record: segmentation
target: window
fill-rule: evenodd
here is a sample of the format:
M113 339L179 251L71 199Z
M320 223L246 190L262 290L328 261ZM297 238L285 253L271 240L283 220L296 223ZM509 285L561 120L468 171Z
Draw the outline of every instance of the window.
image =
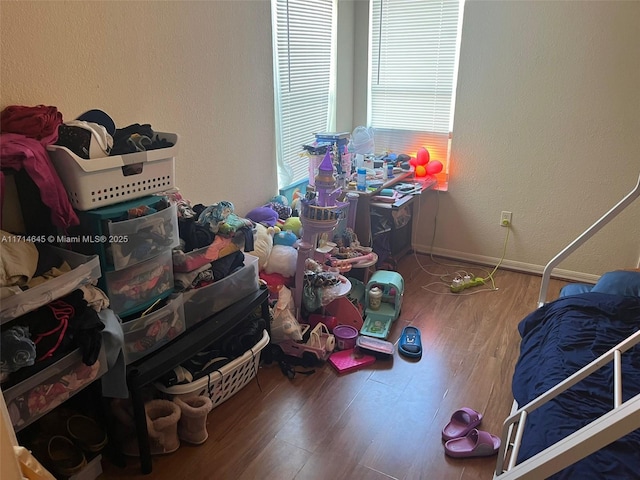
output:
M463 0L372 0L370 14L368 125L374 127L376 152L387 151L413 155L422 145L428 149L432 159L440 160L445 166L441 181L447 178L450 140L453 124L453 109Z
M334 130L335 123L335 54L336 10L335 0L272 0L272 18L273 36L276 130L276 152L278 168L278 181L280 190L308 177L308 158L301 155L303 145L313 142L315 133Z

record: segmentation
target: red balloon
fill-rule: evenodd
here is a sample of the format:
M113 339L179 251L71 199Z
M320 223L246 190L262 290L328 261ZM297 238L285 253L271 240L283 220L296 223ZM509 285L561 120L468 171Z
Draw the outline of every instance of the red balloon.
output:
M427 149L423 147L422 147L418 150L417 155L417 164L420 165L425 165L428 163L430 159L430 155Z
M427 174L432 175L439 173L443 170L443 164L439 161L435 160L433 161L428 163L427 167L426 165L426 170Z

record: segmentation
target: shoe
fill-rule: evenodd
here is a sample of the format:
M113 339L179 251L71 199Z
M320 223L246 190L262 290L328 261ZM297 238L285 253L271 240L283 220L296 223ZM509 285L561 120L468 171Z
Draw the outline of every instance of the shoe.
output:
M82 415L71 415L67 421L67 431L70 438L84 451L90 453L96 453L101 451L107 444L107 436L105 430L92 418Z
M57 435L50 438L47 449L48 458L54 471L60 475L67 477L71 476L81 471L87 464L86 458L81 449L74 444L72 440L64 436Z
M205 442L208 437L208 433L206 425L207 417L208 413L212 410L213 406L211 399L207 396L196 396L184 399L174 398L173 402L177 404L181 411L181 416L178 425L178 436L180 440L195 445L199 445Z
M450 421L442 430L442 439L446 441L457 438L466 436L469 432L480 424L482 420L482 414L471 408L463 407L452 414Z
M145 403L145 408L147 428L151 454L155 455L172 453L179 449L180 443L177 432L177 428L181 415L181 411L178 405L171 401L160 399L154 399ZM131 436L123 441L122 454L129 456L139 456L138 442L136 436ZM133 421L133 417L126 421Z
M474 428L464 437L456 438L450 440L445 443L445 453L449 456L458 458L479 457L491 456L497 453L501 443L500 438L488 432L478 430Z
M401 334L398 346L398 351L406 357L415 358L420 358L422 354L421 336L418 328L410 326L406 326L403 330Z

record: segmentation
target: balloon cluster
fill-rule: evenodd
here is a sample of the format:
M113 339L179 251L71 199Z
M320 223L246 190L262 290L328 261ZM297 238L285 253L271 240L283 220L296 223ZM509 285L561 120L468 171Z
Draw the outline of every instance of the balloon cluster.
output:
M427 149L422 146L417 152L416 158L411 158L409 164L414 167L415 177L424 177L427 175L434 175L441 172L443 169L443 164L439 161L436 160L430 161L430 155Z

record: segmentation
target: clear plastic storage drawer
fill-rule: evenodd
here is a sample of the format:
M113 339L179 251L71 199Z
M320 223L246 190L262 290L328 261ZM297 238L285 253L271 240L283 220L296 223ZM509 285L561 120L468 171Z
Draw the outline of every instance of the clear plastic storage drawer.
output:
M258 257L244 253L244 266L240 269L220 280L207 286L183 292L184 300L184 311L187 328L231 305L259 289L258 264Z
M83 364L81 350L75 350L55 363L3 392L12 423L16 431L22 429L61 404L104 374L108 368L105 349L103 345L97 360L91 367Z
M184 319L183 300L182 293L168 298L165 306L145 316L122 322L122 327L124 334L124 356L127 364L134 362L161 347L184 332L186 328Z
M179 239L177 215L177 207L174 203L167 208L152 214L124 221L108 221L108 238L111 242L111 256L114 269L119 270L140 262L169 248L173 248L179 245Z
M64 296L84 285L96 282L101 276L101 270L98 255L89 256L52 246L42 246L42 251L49 251L52 255L56 255L68 263L72 270L57 277L52 278L41 284L29 289L2 299L0 303L0 323L4 323L47 304L56 299Z
M110 308L121 316L126 316L141 310L147 307L160 298L167 296L173 291L174 285L171 250L170 249L155 257L122 270L105 273L106 291L110 300Z

